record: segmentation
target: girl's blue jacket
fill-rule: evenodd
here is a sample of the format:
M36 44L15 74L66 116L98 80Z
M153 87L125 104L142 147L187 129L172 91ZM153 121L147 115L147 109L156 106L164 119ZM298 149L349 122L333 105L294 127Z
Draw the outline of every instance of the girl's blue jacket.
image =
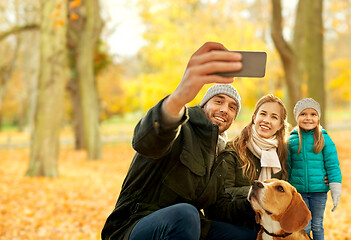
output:
M300 154L297 153L299 148L299 137L297 129L296 127L290 134L288 145L288 180L300 193L317 192L328 192L329 188L325 183L325 176L328 176L329 183L337 182L340 183L342 179L337 152L335 145L325 130L321 128L325 143L325 144L321 152L317 155L313 150L313 142L314 144L313 130L307 131L302 130L301 133L302 139L301 150Z

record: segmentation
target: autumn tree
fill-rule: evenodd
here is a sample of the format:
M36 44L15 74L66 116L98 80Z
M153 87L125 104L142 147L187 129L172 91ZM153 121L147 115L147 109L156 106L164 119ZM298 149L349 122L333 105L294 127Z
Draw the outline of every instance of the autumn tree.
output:
M271 34L274 44L278 51L283 65L285 75L285 79L287 87L288 95L289 96L287 105L288 115L288 123L294 123L293 112L294 104L299 100L300 96L299 94L300 92L298 88L296 73L297 75L296 57L294 52L292 48L288 42L284 39L283 34L282 17L281 10L282 12L281 4L281 0L272 0L272 21Z
M138 89L135 98L139 98L140 108L144 111L152 106L161 98L172 92L176 87L181 79L186 64L190 55L201 45L207 41L214 41L221 42L230 50L243 50L268 51L264 38L264 28L260 32L253 21L254 15L248 15L249 4L244 1L215 1L185 0L173 1L156 0L152 1L141 1L139 5L142 19L146 29L143 36L146 42L145 46L141 50L139 56L142 62L142 73L136 78L134 83L129 83L128 87ZM233 85L238 89L247 107L253 107L257 100L264 94L268 92L270 87L266 80L271 78L272 71L267 71L265 79L252 79L238 78ZM207 88L204 88L191 104L198 104ZM270 55L269 61L275 58Z
M35 20L32 19L33 14L27 14L27 9L33 7L33 5L26 2L15 0L17 1L2 1L0 4L0 20L2 28L7 30L0 31L0 51L2 56L7 56L0 59L0 130L1 128L2 118L3 114L6 116L11 113L6 105L6 98L10 97L10 94L12 86L11 81L18 72L18 69L22 66L23 52L36 51L38 50L32 46L36 44L27 40L33 35L37 34L39 27ZM20 103L19 110L18 125L20 130L23 128L26 116L27 108ZM26 96L25 89L18 89L16 96L11 96L11 98L17 98L12 101L25 101ZM30 54L29 58L25 58L28 62L23 67L28 70L30 65L36 63L34 56L37 54ZM27 78L26 72L20 76L26 75ZM30 44L31 48L26 46ZM16 115L13 112L12 115ZM26 83L30 81L25 81Z
M21 42L21 50L19 54L19 60L16 65L17 82L18 80L20 85L16 92L15 98L18 103L17 109L18 116L16 121L18 125L18 131L25 131L31 134L34 128L34 118L36 106L38 86L40 41L39 40L40 36L39 25L39 13L40 3L37 1L17 1L21 8L16 11L20 22L29 23L23 26L31 26L30 31L28 27L27 29L19 35Z
M326 113L326 100L326 95L324 73L324 30L322 17L323 9L323 0L300 0L304 4L303 8L309 10L304 11L305 15L305 25L304 23L305 30L306 42L303 50L305 53L304 63L306 67L307 82L308 90L308 97L314 98L320 105L322 114L320 124L325 127Z
M324 6L325 18L324 22L325 34L325 42L326 76L325 75L326 82L326 86L328 93L328 108L338 109L347 107L348 111L343 112L351 114L351 34L351 0L333 0L331 1L326 1Z
M14 46L13 53L10 53L12 49L6 44L3 49L3 52L8 52L7 57L0 60L0 130L2 127L2 108L4 96L7 89L8 84L11 78L12 73L18 56L20 42L18 37L16 37L16 42L15 40Z
M67 26L66 22L67 8L65 0L53 1L41 0L41 20L40 27L41 35L40 39L41 43L40 52L40 68L38 88L37 107L35 117L35 128L32 135L30 161L26 176L37 176L58 177L58 169L57 165L59 149L59 138L63 109L62 105L63 101L64 86L67 78L66 65L66 32Z
M71 13L70 16L68 37L69 41L70 57L70 64L71 78L69 86L73 100L74 112L73 121L77 148L86 148L89 159L101 159L101 141L99 125L99 112L100 114L94 68L94 60L102 27L102 21L100 15L100 6L98 0L87 0L83 1L77 0L70 0L70 9Z
M78 47L84 22L84 18L80 17L78 14L82 7L81 2L73 1L68 1L68 9L69 13L68 20L67 39L68 59L70 72L69 79L67 86L67 89L71 96L72 101L72 126L74 134L75 144L75 149L85 149L85 139L83 121L83 116L81 102L81 96L79 88L79 76L77 68L78 52Z
M326 94L324 80L324 71L323 36L322 6L323 0L311 0L299 1L296 14L295 28L293 45L289 44L283 37L282 19L281 10L281 0L272 0L272 39L280 55L283 64L289 97L288 110L289 122L294 124L293 115L293 108L295 103L302 97L311 97L320 103L323 114L321 117L321 124L324 125L325 115L325 102ZM301 95L302 90L301 87L305 80L307 83L307 95Z

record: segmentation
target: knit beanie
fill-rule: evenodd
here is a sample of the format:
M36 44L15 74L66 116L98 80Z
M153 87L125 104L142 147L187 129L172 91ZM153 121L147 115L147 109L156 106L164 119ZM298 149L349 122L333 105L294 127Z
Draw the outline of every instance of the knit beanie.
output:
M241 106L241 98L239 94L235 88L232 85L228 84L216 84L209 88L201 102L200 105L202 107L213 97L219 94L224 94L232 98L236 101L238 109L237 110L236 116L237 116L240 110Z
M293 110L294 116L297 122L298 115L299 116L302 111L308 108L312 108L312 109L316 110L319 116L320 117L321 117L320 104L313 99L311 98L304 98L296 103Z

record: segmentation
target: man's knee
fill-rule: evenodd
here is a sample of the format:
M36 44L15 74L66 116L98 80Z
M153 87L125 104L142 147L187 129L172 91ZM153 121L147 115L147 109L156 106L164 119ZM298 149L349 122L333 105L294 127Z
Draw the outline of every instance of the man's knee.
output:
M171 207L173 208L172 214L168 215L170 226L167 226L173 229L173 233L178 237L173 237L176 239L199 239L201 230L200 216L198 210L194 206L185 203L177 204Z
M185 222L185 224L194 225L200 225L200 216L198 210L193 206L189 204L185 203L181 203L173 206L173 211L170 217L174 220L177 221Z

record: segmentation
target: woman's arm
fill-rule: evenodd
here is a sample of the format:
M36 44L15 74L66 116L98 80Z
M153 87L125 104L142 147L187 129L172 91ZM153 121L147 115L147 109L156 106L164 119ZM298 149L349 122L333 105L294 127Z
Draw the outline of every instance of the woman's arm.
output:
M227 174L225 178L224 184L225 190L226 193L230 194L231 198L234 199L244 199L247 197L250 187L250 185L247 181L247 184L238 186L237 181L243 182L243 181L246 177L242 176L242 174L238 174L238 172L242 172L240 163L238 161L237 156L234 152L230 151L228 151L223 153L218 157L223 157L227 164Z

